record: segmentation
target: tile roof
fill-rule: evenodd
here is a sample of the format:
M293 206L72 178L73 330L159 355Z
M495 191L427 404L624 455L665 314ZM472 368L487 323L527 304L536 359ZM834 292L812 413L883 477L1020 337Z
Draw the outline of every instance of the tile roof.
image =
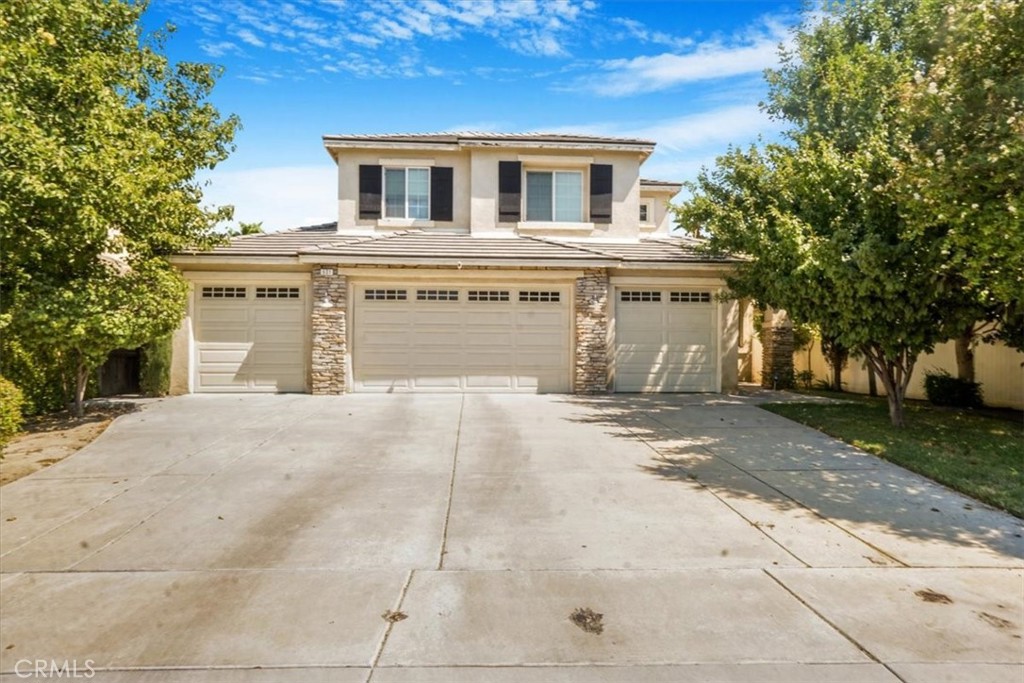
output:
M411 230L352 240L344 240L303 250L301 254L379 258L423 259L428 262L443 260L567 260L572 261L615 260L612 257L570 245L551 242L532 237L476 237L469 234L433 233Z
M204 252L191 252L182 255L212 260L223 258L274 257L313 259L318 256L375 262L394 260L434 263L465 261L481 262L538 261L553 263L596 262L612 267L618 263L655 263L659 264L724 262L732 259L709 257L698 250L703 241L687 237L668 237L646 238L636 242L614 242L554 239L528 236L483 237L462 233L438 233L415 230L398 231L369 236L344 235L336 233L336 222L273 233L235 237L229 243Z
M491 141L496 142L563 143L586 144L620 144L644 146L654 146L653 141L634 138L538 132L522 133L503 133L467 131L460 132L377 134L330 134L322 136L324 141L357 142L441 143L453 144Z
M575 246L598 252L624 262L633 263L645 262L650 263L673 263L686 262L690 263L729 262L731 258L710 256L702 252L703 240L687 237L658 237L642 239L637 242L569 242Z
M676 188L681 188L682 182L662 181L663 180L645 179L641 178L640 181L641 186L654 187L663 187L667 189Z

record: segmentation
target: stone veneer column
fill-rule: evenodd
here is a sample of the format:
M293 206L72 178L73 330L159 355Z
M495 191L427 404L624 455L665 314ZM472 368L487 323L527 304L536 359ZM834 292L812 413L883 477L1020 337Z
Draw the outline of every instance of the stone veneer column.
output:
M583 394L607 393L608 388L608 323L607 308L609 292L609 282L607 271L603 269L586 269L582 277L575 279L575 339L576 343L574 393Z
M312 280L312 341L311 356L312 394L343 394L346 389L346 367L347 355L346 328L347 278L337 272L337 268L330 266L314 266Z
M794 382L793 347L793 329L791 320L785 311L768 309L765 313L762 328L762 372L761 387L783 389L792 387Z

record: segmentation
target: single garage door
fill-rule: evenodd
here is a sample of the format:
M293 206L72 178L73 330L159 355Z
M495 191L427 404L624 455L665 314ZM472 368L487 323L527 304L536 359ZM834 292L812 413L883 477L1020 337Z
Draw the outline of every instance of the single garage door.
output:
M521 286L368 285L355 287L354 318L353 378L355 391L568 392L570 383L570 323L569 288L564 286Z
M218 285L197 285L195 391L200 392L300 392L306 389L306 322L308 318L305 287L294 285L279 286L251 285Z
M652 288L623 288L617 290L615 308L615 390L621 392L708 392L718 390L717 343L715 309L710 291Z

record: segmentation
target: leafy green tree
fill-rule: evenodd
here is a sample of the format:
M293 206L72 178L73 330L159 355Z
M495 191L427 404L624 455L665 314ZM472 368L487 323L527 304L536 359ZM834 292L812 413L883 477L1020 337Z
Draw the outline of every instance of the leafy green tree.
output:
M262 221L257 222L240 222L237 229L231 228L227 230L226 234L230 237L263 234L264 232Z
M787 310L796 321L814 323L833 343L864 356L886 388L893 425L903 425L903 400L918 354L962 333L994 302L1009 305L1020 270L1015 263L1022 253L1008 254L994 240L988 249L970 248L971 238L952 235L950 225L940 214L911 208L909 187L916 160L927 146L935 112L920 111L911 94L922 85L922 73L932 73L945 54L970 49L948 45L941 30L950 13L934 0L864 0L827 6L798 30L793 48L783 51L782 67L767 74L771 93L765 108L772 116L791 123L787 144L730 153L719 159L716 169L702 173L693 189L695 197L678 211L681 225L691 230L701 227L711 234L712 249L740 252L750 256L729 283L735 292ZM934 197L945 186L948 202L956 192L956 178L923 173L916 190L921 198L927 184ZM1008 164L1003 172L988 168L1004 196L1014 196L1015 171ZM1000 285L985 272L996 267L1017 273ZM986 13L986 5L956 1L965 12ZM1021 67L1019 62L1003 64L1008 75ZM1007 29L997 35L1007 40L1013 32ZM957 39L977 40L961 31ZM971 203L986 201L980 194Z
M227 157L238 122L234 116L223 118L207 99L220 72L208 64L170 63L161 52L168 32L144 34L139 22L147 4L128 0L23 0L0 4L0 227L4 256L0 293L0 329L24 350L74 358L76 406L79 412L89 370L115 348L137 345L174 327L183 313L184 283L164 258L186 248L206 248L220 239L212 226L231 215L231 208L201 209L202 189L195 175Z
M905 113L912 136L905 142L906 164L901 171L901 196L909 233L940 236L948 255L947 270L956 271L972 286L980 308L996 308L988 317L1006 321L1019 311L1019 303L1024 294L1024 74L1024 2L1017 0L982 2L975 0L921 0L920 23L929 28L920 51L928 57L917 61L901 92L901 111ZM1024 339L1017 339L1017 349L1024 345Z

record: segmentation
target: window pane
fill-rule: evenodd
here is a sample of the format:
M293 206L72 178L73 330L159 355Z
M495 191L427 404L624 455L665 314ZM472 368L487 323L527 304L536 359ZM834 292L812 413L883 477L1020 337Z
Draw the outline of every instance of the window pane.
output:
M560 221L578 222L582 221L582 174L577 172L555 172L555 220Z
M429 219L429 169L408 169L408 218L419 219Z
M385 169L384 183L385 205L385 217L394 217L401 218L405 217L405 169Z
M527 172L527 209L526 221L552 221L552 172Z

